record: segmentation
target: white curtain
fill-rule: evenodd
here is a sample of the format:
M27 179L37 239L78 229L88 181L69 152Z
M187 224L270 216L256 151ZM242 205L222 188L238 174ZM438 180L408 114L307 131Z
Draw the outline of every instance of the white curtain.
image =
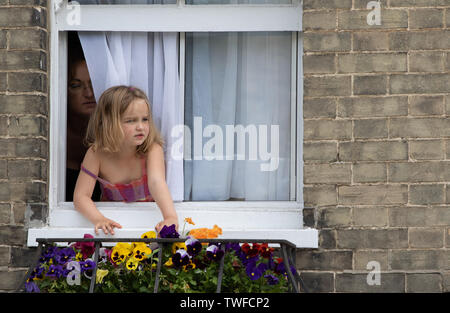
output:
M183 201L183 161L172 156L172 146L175 139L171 135L171 131L175 126L183 123L178 68L178 44L177 33L112 32L78 32L90 74L95 96L97 101L104 90L116 85L133 85L143 90L147 95L151 103L151 108L156 126L160 130L165 142L166 179L173 201Z
M290 182L290 149L291 127L290 123L291 93L291 33L239 33L186 33L186 78L185 121L191 131L191 142L185 140L185 200L289 200ZM239 160L237 134L234 139L234 149L227 150L227 136L226 125L249 127L255 127L258 140L255 145L250 144L250 135L246 136L246 150L244 160ZM259 126L267 126L266 150L260 140L265 138ZM260 150L274 153L270 161ZM219 160L217 155L231 156L231 160ZM250 153L252 146L258 151L256 159ZM206 160L204 154L209 152L213 155L213 160ZM272 161L272 169L263 171L261 166L267 166ZM278 126L279 134L271 131L272 125ZM202 130L198 130L201 121ZM278 157L275 153L278 147Z

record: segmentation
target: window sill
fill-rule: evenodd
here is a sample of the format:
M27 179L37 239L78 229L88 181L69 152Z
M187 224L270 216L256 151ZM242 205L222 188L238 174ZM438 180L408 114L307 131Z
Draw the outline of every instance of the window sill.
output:
M304 229L281 229L239 230L231 230L223 229L223 233L219 238L234 239L282 239L290 241L297 246L297 248L318 248L318 230L310 228L306 228ZM140 238L142 233L149 231L149 229L143 228L128 228L116 229L114 236L104 234L100 230L99 235L95 235L92 227L79 228L65 227L45 227L41 228L30 228L28 231L28 240L27 244L29 247L33 247L37 246L36 238L83 238L84 234L90 234L97 238Z

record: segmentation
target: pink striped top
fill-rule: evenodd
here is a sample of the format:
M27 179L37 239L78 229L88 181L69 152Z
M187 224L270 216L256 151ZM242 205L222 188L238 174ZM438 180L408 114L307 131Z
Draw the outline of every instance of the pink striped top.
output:
M81 164L81 170L100 182L101 192L102 190L102 196L100 201L112 201L135 202L150 202L154 201L150 193L148 186L145 157L141 158L142 177L129 183L125 184L113 184L99 177L88 170Z

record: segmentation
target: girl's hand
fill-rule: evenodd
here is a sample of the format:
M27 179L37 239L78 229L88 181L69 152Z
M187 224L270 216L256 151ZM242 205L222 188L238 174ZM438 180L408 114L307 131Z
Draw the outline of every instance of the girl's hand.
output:
M164 226L170 226L173 224L175 224L175 228L178 232L178 219L174 217L170 217L172 218L168 218L158 223L155 227L155 228L158 234Z
M109 234L114 235L114 227L121 228L123 227L118 223L112 220L105 217L103 217L103 219L93 225L95 226L94 229L97 236L98 234L98 230L101 229L102 229L105 234L111 233Z

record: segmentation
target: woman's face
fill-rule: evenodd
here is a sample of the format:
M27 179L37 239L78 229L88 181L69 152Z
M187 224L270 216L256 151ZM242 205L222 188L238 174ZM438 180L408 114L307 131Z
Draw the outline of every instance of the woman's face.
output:
M85 61L81 61L72 65L72 76L69 82L68 87L68 97L69 111L74 114L86 116L88 118L93 112L96 106L96 103L92 87L91 81L86 62Z

